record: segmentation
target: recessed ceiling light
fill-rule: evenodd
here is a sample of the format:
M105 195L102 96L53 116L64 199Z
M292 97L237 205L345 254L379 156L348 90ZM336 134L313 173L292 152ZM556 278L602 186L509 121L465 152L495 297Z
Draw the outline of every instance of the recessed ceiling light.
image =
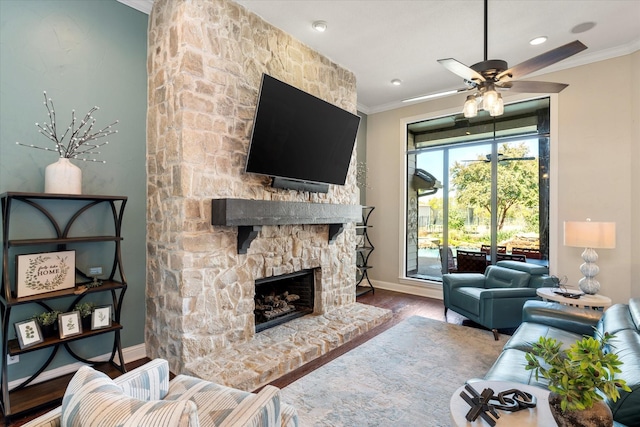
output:
M545 36L540 36L535 38L529 41L530 45L539 45L547 41L547 37Z
M398 86L402 84L402 81L399 79L395 79L391 80L391 83L396 86Z
M319 32L324 32L327 28L327 23L324 21L320 21L314 21L312 25L312 28Z

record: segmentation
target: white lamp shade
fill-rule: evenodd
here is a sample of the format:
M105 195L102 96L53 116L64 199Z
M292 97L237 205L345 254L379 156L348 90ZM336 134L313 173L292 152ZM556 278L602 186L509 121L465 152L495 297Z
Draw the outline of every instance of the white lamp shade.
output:
M587 248L601 248L610 249L615 248L616 242L616 228L614 222L571 221L564 221L564 246Z

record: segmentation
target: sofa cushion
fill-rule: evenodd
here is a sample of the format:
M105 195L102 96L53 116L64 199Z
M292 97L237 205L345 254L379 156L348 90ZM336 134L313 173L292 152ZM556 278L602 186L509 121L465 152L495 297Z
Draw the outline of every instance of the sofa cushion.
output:
M637 330L640 332L640 298L633 298L629 300L629 310Z
M157 358L146 363L142 366L117 377L113 382L121 387L126 394L131 397L142 400L163 400L168 391L170 374L167 360Z
M190 400L197 404L200 422L204 426L223 426L232 420L235 425L250 426L275 426L281 424L280 411L280 399L279 390L274 387L266 387L264 393L255 394L228 387L186 375L178 375L170 382L170 388L165 400ZM253 406L253 410L246 410L249 406Z
M539 341L540 337L551 337L562 343L562 348L567 349L575 342L583 338L584 336L560 329L555 327L536 323L526 322L521 324L504 346L504 349L517 349L526 352L531 351L534 343Z
M598 331L601 333L607 332L611 334L615 334L622 330L629 329L636 330L636 326L628 305L624 304L615 304L607 309L606 316L602 316L597 326Z
M486 271L485 288L520 288L527 287L531 276L529 273L517 270L495 266L489 266Z
M129 427L142 427L177 426L194 427L199 426L196 405L190 401L148 401L140 400L127 396L121 387L116 384L106 375L88 366L84 366L79 369L70 382L64 395L62 405L62 425L70 427L110 427L114 426Z
M617 377L623 379L631 389L631 392L621 391L619 399L615 402L611 400L607 399L608 406L609 405L616 420L628 426L640 426L640 334L634 330L626 329L617 332L613 338L611 338L608 344L608 350L615 352L622 363L620 367L621 372L615 375ZM607 309L607 317L609 312Z
M525 356L526 352L515 349L506 349L500 355L491 368L484 377L485 380L509 381L521 384L527 384L546 388L548 383L546 379L541 376L536 380L534 371L525 369L527 362Z

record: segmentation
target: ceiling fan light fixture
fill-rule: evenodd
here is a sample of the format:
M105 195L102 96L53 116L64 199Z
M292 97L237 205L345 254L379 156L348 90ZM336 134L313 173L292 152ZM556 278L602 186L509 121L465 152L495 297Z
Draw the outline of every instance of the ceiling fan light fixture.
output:
M504 112L504 103L501 94L497 94L497 100L493 105L491 109L489 110L490 116L494 116L493 117L502 115Z
M476 96L475 94L471 95L468 95L465 102L463 109L463 113L465 118L467 118L476 117L478 112L478 105L477 101Z
M494 106L498 101L498 95L493 84L488 84L483 94L483 109L490 112L494 107Z

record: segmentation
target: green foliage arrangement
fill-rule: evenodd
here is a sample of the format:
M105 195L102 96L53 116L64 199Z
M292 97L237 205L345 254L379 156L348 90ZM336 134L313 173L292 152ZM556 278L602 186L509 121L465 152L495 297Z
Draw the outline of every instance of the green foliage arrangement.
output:
M46 326L54 324L57 322L58 316L62 312L57 310L55 310L48 312L44 312L34 316L32 317L42 326Z
M604 347L614 335L606 333L598 338L586 337L576 342L566 350L561 350L562 343L553 338L541 337L538 342L534 343L532 351L526 354L527 365L526 369L535 371L536 381L540 374L549 381L548 389L561 397L561 410L564 412L568 410L582 410L591 408L596 401L603 400L603 395L615 401L620 397L619 389L631 391L624 380L614 376L621 372L619 368L622 364L616 353L610 352L605 354ZM545 367L536 356L540 357L545 363Z
M91 315L93 310L96 306L96 304L92 302L85 302L81 303L75 304L74 311L78 311L80 313L80 317L83 318Z

